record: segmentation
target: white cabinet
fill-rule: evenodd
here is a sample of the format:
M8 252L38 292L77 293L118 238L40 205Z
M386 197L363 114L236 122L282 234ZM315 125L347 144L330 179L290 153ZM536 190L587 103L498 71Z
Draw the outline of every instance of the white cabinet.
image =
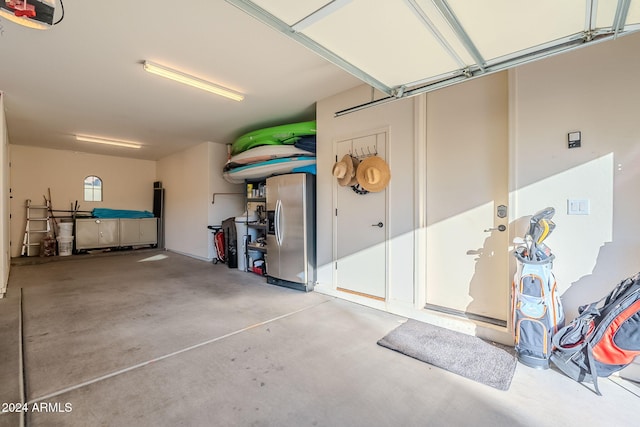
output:
M119 219L103 219L89 218L87 219L76 219L76 249L101 248L119 246Z
M76 249L85 249L115 247L146 245L153 245L157 244L157 218L125 219L114 219L85 218L76 220Z
M120 246L129 246L155 244L157 243L157 218L143 218L141 219L119 219Z

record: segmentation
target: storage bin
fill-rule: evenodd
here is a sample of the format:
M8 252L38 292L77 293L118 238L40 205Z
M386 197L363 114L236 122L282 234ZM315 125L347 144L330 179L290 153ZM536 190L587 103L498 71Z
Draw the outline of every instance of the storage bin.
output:
M59 256L67 256L72 255L73 247L73 242L74 236L65 237L67 236L57 236L58 246L58 250Z
M73 223L71 222L61 222L58 227L59 227L59 236L64 237L72 237L73 235Z

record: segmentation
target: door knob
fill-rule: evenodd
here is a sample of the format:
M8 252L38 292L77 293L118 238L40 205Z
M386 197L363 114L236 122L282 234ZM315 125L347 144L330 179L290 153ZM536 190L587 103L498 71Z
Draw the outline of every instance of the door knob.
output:
M497 227L489 228L490 229L485 229L484 232L488 232L492 231L497 230L501 232L503 232L506 230L506 226L502 224Z
M378 224L372 224L373 227L377 227L382 228L384 224L381 222L376 223Z

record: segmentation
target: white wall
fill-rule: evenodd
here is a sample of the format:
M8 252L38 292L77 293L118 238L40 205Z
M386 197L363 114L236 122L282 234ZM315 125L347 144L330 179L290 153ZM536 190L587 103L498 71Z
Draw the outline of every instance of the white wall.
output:
M0 178L0 298L6 291L7 284L10 268L10 230L9 226L10 198L9 190L10 186L9 175L9 163L8 138L5 117L2 92L0 92L0 165L1 169Z
M31 199L34 204L43 204L45 195L51 190L52 206L54 210L70 210L77 200L80 210L90 211L95 208L127 209L153 211L153 183L156 179L156 162L111 156L99 155L18 145L10 145L12 198L11 203L11 256L19 256L25 228L26 200ZM83 202L83 187L84 177L94 174L103 180L103 202Z
M232 185L222 179L222 168L226 160L226 146L212 143L203 143L162 159L158 161L158 179L162 182L165 189L165 247L170 250L186 254L203 259L213 259L211 232L207 228L208 225L219 225L223 219L241 214L243 210L242 205L244 199L241 185ZM242 193L242 195L229 195L217 196L213 205L213 192L231 192Z

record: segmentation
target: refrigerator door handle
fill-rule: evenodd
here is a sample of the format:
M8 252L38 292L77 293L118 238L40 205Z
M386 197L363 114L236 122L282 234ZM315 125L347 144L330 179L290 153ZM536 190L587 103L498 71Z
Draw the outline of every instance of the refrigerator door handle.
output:
M275 234L276 240L279 246L281 246L282 242L281 229L281 215L282 205L280 200L279 198L276 202L275 221Z

